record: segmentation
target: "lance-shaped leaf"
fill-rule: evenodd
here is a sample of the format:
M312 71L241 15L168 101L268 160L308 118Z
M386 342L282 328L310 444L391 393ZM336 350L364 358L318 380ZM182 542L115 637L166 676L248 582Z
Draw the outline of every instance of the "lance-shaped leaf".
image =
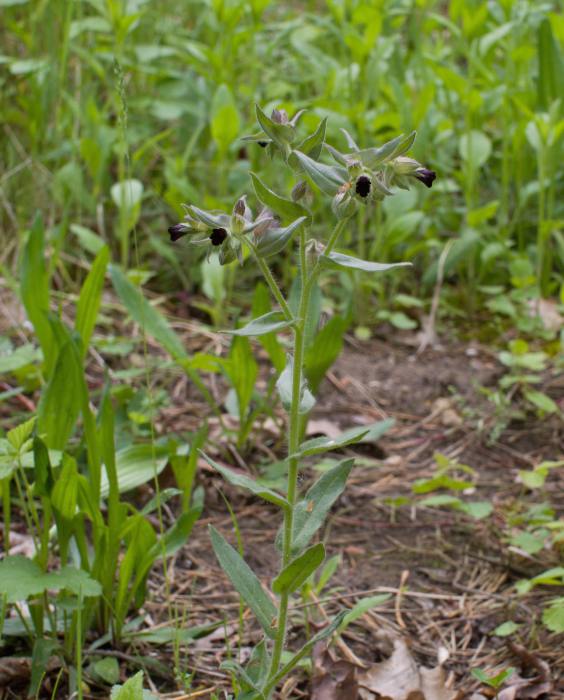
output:
M325 548L322 543L318 543L309 548L287 565L273 581L272 586L272 590L279 595L283 593L292 593L300 588L314 571L321 565L325 558Z
M327 627L320 631L308 640L302 647L282 668L269 683L265 690L265 695L278 685L281 680L290 673L295 666L299 663L301 659L309 653L317 643L333 634L340 626L345 616L347 611L341 611L330 623Z
M219 464L209 457L200 449L200 453L208 463L226 479L230 483L236 486L246 489L261 498L282 508L286 508L290 505L284 497L272 490L259 484L259 483L243 474L240 474Z
M269 638L275 638L275 628L272 624L276 622L277 610L274 604L263 588L257 577L237 551L230 545L214 527L210 525L209 528L213 549L220 565L231 581L237 591L253 612Z
M292 125L288 124L280 124L275 122L266 115L258 105L256 105L256 114L259 124L265 133L280 147L284 150L287 144L293 141L294 135L294 129Z
M336 166L332 166L321 163L314 160L307 155L299 151L293 151L289 161L293 167L297 166L301 167L314 183L325 193L333 197L339 188L348 180L348 174L346 169Z
M311 439L302 443L296 456L302 457L309 456L332 450L338 449L362 441L374 441L378 439L394 424L394 419L387 419L364 426L355 427L345 431L334 438L323 437Z
M274 192L263 183L257 175L251 172L250 174L255 192L258 199L265 205L284 218L291 219L295 219L306 216L308 225L311 224L312 218L310 212L303 206L297 202L280 196Z
M286 366L279 376L276 384L282 404L287 411L291 409L293 389L293 357L288 354ZM302 379L300 390L299 409L300 414L308 413L312 409L315 404L315 399L308 387L306 382Z
M305 547L323 523L330 509L345 488L346 481L354 463L354 459L347 459L340 462L330 470L322 475L319 479L308 491L303 500L296 505L294 519L293 551L299 551Z
M383 272L394 268L401 267L411 266L411 263L406 262L387 264L363 260L355 257L333 251L326 255L320 256L321 263L330 266L341 268L355 269L367 272Z
M298 147L299 151L309 156L315 160L317 160L321 154L324 143L326 131L327 118L324 118L319 124L315 131L303 140Z
M241 336L260 336L272 332L278 331L291 326L293 322L286 320L284 314L279 311L272 311L251 320L248 324L241 328L233 330L223 331L225 333Z
M352 154L351 155L360 160L367 168L373 168L379 165L386 160L390 160L404 154L412 145L416 136L416 132L414 131L406 136L402 134L379 147L363 149Z
M210 228L229 228L231 219L228 215L223 212L203 210L193 205L185 207L189 214Z
M269 228L256 237L258 239L255 244L255 248L258 255L262 257L267 257L281 252L289 243L298 229L307 219L307 217L301 217L286 227L282 228Z

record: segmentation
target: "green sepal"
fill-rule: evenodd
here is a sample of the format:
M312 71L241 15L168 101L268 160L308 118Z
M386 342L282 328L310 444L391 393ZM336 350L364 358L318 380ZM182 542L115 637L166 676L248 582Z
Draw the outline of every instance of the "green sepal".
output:
M268 117L262 110L259 105L256 105L256 116L260 126L263 130L272 140L277 145L281 148L284 153L289 149L289 144L294 140L294 129L292 125L288 124L278 124Z
M324 118L319 124L315 131L303 140L298 146L298 150L316 160L320 157L323 147L325 139L326 131L327 118Z

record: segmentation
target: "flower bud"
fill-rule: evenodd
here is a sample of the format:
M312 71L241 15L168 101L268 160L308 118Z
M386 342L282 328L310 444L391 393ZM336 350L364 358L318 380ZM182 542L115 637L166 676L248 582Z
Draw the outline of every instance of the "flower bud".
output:
M351 187L349 183L344 184L333 198L331 206L333 212L338 219L345 219L353 215L357 209L357 203L351 191Z
M285 110L281 109L282 110L273 109L271 116L271 120L278 124L288 124L289 122L288 116Z
M308 189L307 183L304 181L299 181L293 188L291 192L291 197L294 202L296 202L303 198L306 194Z
M406 175L414 177L422 182L429 188L431 187L433 182L436 178L436 173L433 171L424 167L417 160L407 157L396 157L390 164L395 174L399 176Z

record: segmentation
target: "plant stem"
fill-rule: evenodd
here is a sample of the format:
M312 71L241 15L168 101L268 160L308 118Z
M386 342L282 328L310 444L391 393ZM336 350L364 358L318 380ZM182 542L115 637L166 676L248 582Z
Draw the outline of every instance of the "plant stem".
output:
M300 405L302 393L305 346L305 332L307 325L308 312L311 293L321 269L319 261L308 271L306 251L306 232L302 227L299 244L300 277L301 281L299 308L294 328L294 340L292 386L292 398L289 416L288 435L288 465L287 498L290 505L285 511L283 537L282 569L289 563L292 555L294 511L298 493L299 457L295 456L298 452L301 434ZM275 641L267 686L269 690L267 698L276 685L279 674L281 659L285 642L288 612L289 594L285 591L280 598L277 633ZM342 220L335 226L325 249L325 254L329 253L336 244L347 220Z
M258 265L269 287L271 292L280 306L284 315L288 321L293 320L293 315L283 295L266 262L259 255L254 247L252 247L253 252Z

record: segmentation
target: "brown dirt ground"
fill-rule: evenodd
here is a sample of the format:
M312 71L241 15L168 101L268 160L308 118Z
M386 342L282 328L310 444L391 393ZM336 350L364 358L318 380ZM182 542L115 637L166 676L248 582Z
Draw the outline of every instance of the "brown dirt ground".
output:
M378 640L383 631L406 638L417 664L435 666L440 648L450 685L469 697L479 686L469 669L482 668L492 672L509 665L521 668L523 661L503 638L490 634L501 623L511 619L521 625L515 640L549 667L554 689L549 694L526 697L564 698L564 637L549 633L539 622L542 606L550 592L541 589L521 599L512 588L516 580L558 564L557 553L548 551L526 558L503 542L510 516L522 504L547 499L561 517L564 513L564 474L553 472L542 497L525 491L517 479L517 471L564 454L562 423L556 418L509 423L495 443L489 440L497 419L479 387L493 388L502 371L493 352L475 343L452 343L418 354L408 334L399 340L379 339L364 343L349 339L346 350L329 374L312 417L313 428L323 432L393 417L396 425L375 445L362 445L342 453L359 456L358 464L322 535L330 555L341 554L342 565L317 604L309 600L307 608L313 623L367 595L386 592L391 598L349 627L334 652L341 658L362 660L368 665L383 657ZM260 635L247 613L243 639L237 637L239 601L215 561L208 542L207 525L211 522L234 542L232 522L219 488L235 510L249 563L267 583L277 568L277 554L272 544L280 520L275 510L222 483L204 462L198 476L206 491L206 508L187 545L168 564L168 584L156 566L149 581L150 597L144 608L147 627L170 624L172 616L186 626L225 621L214 633L179 648L179 666L195 673L193 686L204 698L226 686L226 674L218 669L228 644L234 654L240 642L243 658ZM454 510L425 508L412 503L394 508L388 500L410 495L413 481L432 475L437 451L476 470L476 490L471 499L493 501L494 514L477 522ZM209 409L183 375L167 372L153 381L168 390L172 405L163 410L156 424L157 435L173 431L178 434L197 428ZM238 469L282 455L275 422L265 423L253 438L253 452L241 455L228 445L215 417L211 416L210 456ZM169 698L193 697L172 692L173 649L150 647L134 641L128 648L103 652L115 655L132 669L140 664L146 667L151 683ZM220 352L226 340L188 323L177 324L194 351ZM306 674L296 674L281 690L280 698L310 698ZM303 606L295 604L290 638L298 645L302 634ZM557 402L564 398L558 379L546 377L547 390ZM210 378L210 389L220 404L225 391L221 381ZM99 385L102 370L93 362L88 381ZM315 470L304 469L303 486L310 482ZM141 355L127 357L131 365L144 361ZM150 358L161 354L157 347L148 346ZM171 474L163 473L162 485L170 485ZM139 496L145 500L151 494L147 488ZM167 519L175 516L166 506Z

